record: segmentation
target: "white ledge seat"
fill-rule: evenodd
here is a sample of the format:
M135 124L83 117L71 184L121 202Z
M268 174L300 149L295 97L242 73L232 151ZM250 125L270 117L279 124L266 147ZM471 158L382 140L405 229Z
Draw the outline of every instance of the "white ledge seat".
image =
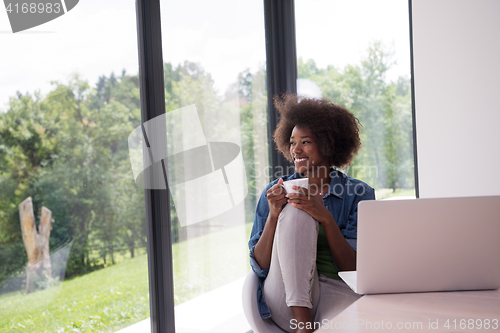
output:
M244 282L243 287L243 292L242 296L243 308L245 316L249 324L255 333L283 333L285 332L270 319L263 320L260 316L258 308L257 299L257 291L259 283L257 275L251 270L250 270Z

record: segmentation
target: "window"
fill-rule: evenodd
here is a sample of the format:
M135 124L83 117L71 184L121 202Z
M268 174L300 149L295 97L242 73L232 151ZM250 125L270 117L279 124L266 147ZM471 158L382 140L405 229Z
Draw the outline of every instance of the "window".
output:
M241 287L249 269L247 244L254 217L256 201L269 180L268 153L266 75L263 3L248 1L239 2L225 1L161 1L162 41L163 48L168 154L167 178L171 197L172 244L176 326L177 333L197 330L201 332L220 331L221 327L233 327L236 332L240 323L245 331L246 319L242 316ZM193 321L193 313L203 317ZM239 315L239 324L233 319Z
M13 332L82 332L115 331L149 317L149 295L144 196L144 190L136 186L130 166L127 139L132 130L141 124L140 111L135 1L115 1L81 1L70 11L49 23L15 34L3 34L9 29L7 13L1 11L1 22L3 53L0 68L0 202L0 327ZM35 246L34 238L43 239L41 226L37 236L27 229L34 220L36 224L51 226L48 253ZM19 204L26 209L20 221ZM42 260L45 253L49 259Z
M395 196L415 196L410 75L410 61L408 3L403 1L312 1L297 0L295 4L298 68L298 93L314 97L324 97L346 107L356 115L363 126L361 133L363 147L351 166L344 170L349 176L363 180L375 188L377 200Z
M241 286L249 269L247 245L259 194L274 176L272 170L287 169L284 160L273 156L270 166L268 118L275 119L275 110L268 110L267 73L279 82L268 91L294 90L296 78L298 95L323 96L349 108L361 121L363 148L353 164L343 171L376 187L378 198L415 195L413 159L407 2L396 1L295 1L297 78L294 70L295 50L292 33L273 26L275 50L267 72L263 3L251 1L137 0L137 6L150 17L138 22L140 38L137 42L136 8L133 0L79 1L72 11L42 26L5 37L0 82L0 326L13 331L116 331L138 322L146 331L151 311L153 330L173 312L167 299L172 265L176 332L243 332L249 329L241 309ZM22 220L52 224L49 241L50 266L34 260L29 268L42 267L27 280L28 252L23 241ZM161 162L167 162L156 170L165 205L147 197L157 188L141 182L145 163ZM151 95L157 95L158 79L152 80L155 72L163 76L165 109L154 110L156 117L143 117L149 108L140 108ZM155 53L141 63L148 75L138 76L137 44L141 46L140 57L162 44L163 63L154 63ZM272 7L273 21L293 26L291 6ZM153 8L160 3L161 27L150 27ZM155 233L167 224L169 217L171 226L167 240ZM160 135L167 136L166 147L154 140ZM0 30L9 30L6 14ZM171 249L172 263L162 256ZM29 213L19 214L19 204ZM162 42L153 39L161 32ZM148 284L148 270L154 280Z

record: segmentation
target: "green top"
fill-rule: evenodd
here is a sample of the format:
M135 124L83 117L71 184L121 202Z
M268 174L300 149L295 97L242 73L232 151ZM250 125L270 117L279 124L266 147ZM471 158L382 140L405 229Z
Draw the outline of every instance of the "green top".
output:
M319 229L317 245L317 259L316 261L318 273L322 274L327 277L334 279L341 279L338 275L339 270L335 265L333 259L324 230L320 223Z

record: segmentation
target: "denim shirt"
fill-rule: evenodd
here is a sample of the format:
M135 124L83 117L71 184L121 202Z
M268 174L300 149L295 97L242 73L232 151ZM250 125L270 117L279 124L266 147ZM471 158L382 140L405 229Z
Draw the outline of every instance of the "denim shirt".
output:
M329 192L323 198L323 203L327 209L331 212L340 230L351 247L356 251L357 245L357 203L363 200L374 200L375 196L374 189L365 183L359 180L351 178L337 170L331 168L331 180ZM271 317L270 311L264 298L262 287L269 271L269 267L265 269L261 268L255 259L254 253L254 249L262 234L269 212L269 207L266 195L267 190L277 183L280 179L276 179L267 186L263 191L257 205L255 218L249 242L250 256L250 265L259 278L259 286L257 292L257 298L260 316L263 320ZM294 174L281 177L285 181L302 177L299 173Z

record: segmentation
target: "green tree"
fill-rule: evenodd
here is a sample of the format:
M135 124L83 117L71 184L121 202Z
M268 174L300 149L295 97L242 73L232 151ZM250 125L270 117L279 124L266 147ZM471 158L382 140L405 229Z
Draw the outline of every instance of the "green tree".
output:
M43 205L52 210L55 222L51 237L51 248L69 237L75 237L67 269L69 275L80 274L90 270L96 265L96 260L92 255L92 249L102 248L101 255L104 262L108 256L113 263L115 252L125 247L134 255L136 246L145 246L144 191L131 191L133 181L129 165L127 138L132 129L140 124L138 76L128 76L123 72L119 79L113 73L109 78L101 76L95 90L76 75L66 84L54 82L54 88L44 99L38 94L21 96L11 99L9 111L0 115L0 180L2 187L0 198L0 245L3 256L0 280L27 262L23 251L21 256L14 256L12 251L22 249L22 240L19 223L17 205L28 196L32 196L35 212Z
M413 188L413 167L411 125L411 100L408 78L400 77L397 82L387 82L386 74L393 64L391 52L385 48L381 42L375 42L368 47L366 55L359 65L353 64L347 65L340 70L330 65L323 69L318 67L313 60L304 61L301 57L298 62L298 72L300 78L306 78L315 82L320 88L324 97L346 107L356 115L363 126L361 133L363 148L347 171L349 175L361 179L378 188Z

